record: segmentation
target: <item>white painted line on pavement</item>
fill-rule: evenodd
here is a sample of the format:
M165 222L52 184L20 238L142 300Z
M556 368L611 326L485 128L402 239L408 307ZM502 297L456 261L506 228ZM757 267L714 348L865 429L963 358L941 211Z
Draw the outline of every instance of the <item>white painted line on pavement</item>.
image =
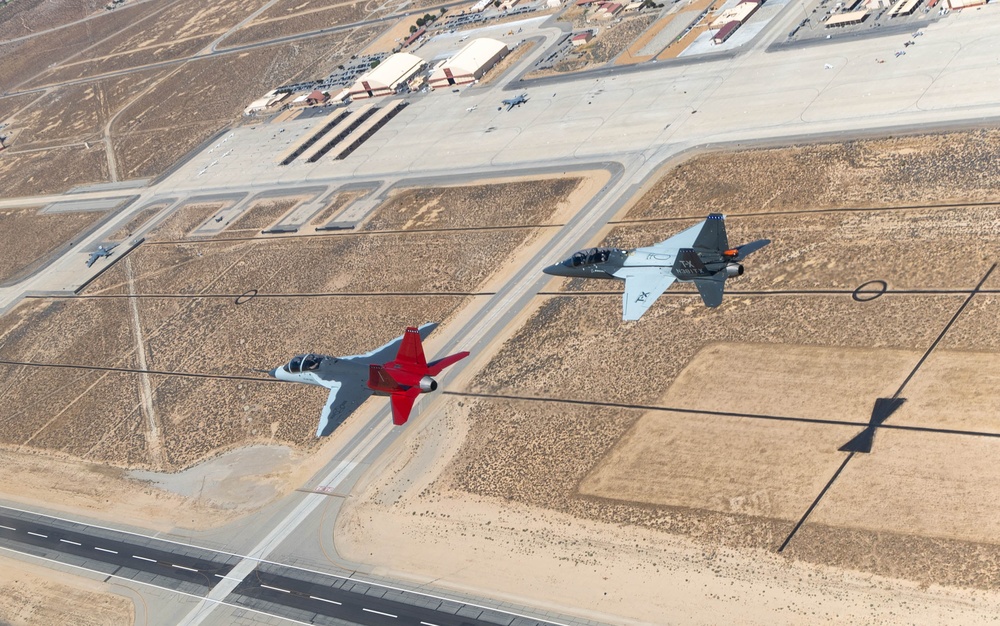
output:
M0 528L7 529L7 530L16 531L16 528L8 527L10 526L0 525Z
M113 550L103 548L99 547L95 547L95 550L114 554L118 554L118 552Z
M171 567L188 571L194 572L198 572L198 570L193 568L183 566L176 564L171 564Z
M271 589L272 590L287 593L292 593L288 590L271 586L263 584L259 585L263 588Z
M421 621L420 624L423 626L439 626L436 624L430 623Z
M149 558L136 555L132 555L132 558L146 561L154 563L158 561Z
M218 574L216 574L213 576L220 578L228 580L233 580L241 583L241 579L233 578Z
M376 614L393 618L397 618L399 616L391 614L375 610L364 608L362 608L363 611Z
M82 545L81 543L65 539L61 539L58 541L62 542L78 546Z
M48 536L43 534L37 533L30 531L29 530L27 534L43 538L48 538Z
M310 595L309 598L312 599L321 601L337 605L342 605L342 603L336 601Z

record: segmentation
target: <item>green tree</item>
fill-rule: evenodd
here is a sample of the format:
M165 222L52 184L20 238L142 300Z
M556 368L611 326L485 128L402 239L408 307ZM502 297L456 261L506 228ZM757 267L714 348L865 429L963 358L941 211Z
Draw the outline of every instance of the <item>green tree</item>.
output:
M412 35L414 33L418 30L417 26L413 25L411 25L409 29L409 31Z
M419 27L423 27L425 24L425 19L423 18L418 18L416 21L416 25Z

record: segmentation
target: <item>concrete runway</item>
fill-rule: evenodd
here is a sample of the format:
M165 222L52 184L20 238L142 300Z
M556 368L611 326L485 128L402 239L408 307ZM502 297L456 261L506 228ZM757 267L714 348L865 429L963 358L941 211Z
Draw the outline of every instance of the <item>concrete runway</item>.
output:
M799 16L786 10L753 46L734 57L654 65L530 83L528 103L511 111L496 111L501 99L510 95L501 84L409 96L411 105L346 159L276 166L273 157L313 125L315 120L287 123L285 132L266 124L232 130L221 153L197 153L167 177L145 189L83 192L72 197L87 201L138 194L139 198L105 227L77 241L76 250L93 245L158 198L168 198L178 207L193 197L270 195L299 188L369 184L385 191L398 184L454 184L512 173L605 168L614 176L570 222L553 234L545 250L527 259L469 323L447 331L442 351L460 347L474 352L495 337L548 281L541 267L593 242L603 227L665 163L699 147L723 144L744 146L981 125L1000 118L1000 104L990 86L1000 81L995 51L1000 48L1000 7L989 5L974 13L956 14L926 28L926 35L900 59L891 58L899 36L838 41L796 49L765 50ZM229 623L229 603L298 620L297 609L325 619L331 606L351 607L350 620L376 624L401 622L363 609L403 616L396 605L358 603L356 597L320 596L316 589L342 567L365 569L364 564L332 563L316 556L324 551L335 554L332 544L320 546L301 528L328 527L340 506L339 498L297 491L248 522L184 538L184 544L215 546L216 550L163 543L147 546L130 539L61 527L51 520L31 519L32 536L17 525L25 520L3 511L15 532L0 528L0 539L9 549L63 561L85 558L96 567L135 570L134 580L152 576L170 590L182 585L198 599L162 616L159 623ZM392 428L384 408L306 486L348 493L357 480L391 448L403 431ZM37 276L0 291L0 312L31 292L70 293L93 276L76 254L66 254ZM262 571L260 562L308 563L320 581L286 569ZM115 540L116 561L95 558L97 540ZM180 566L227 576L209 583ZM2 200L0 206L37 206L38 198ZM443 614L420 621L425 624L486 623L445 621ZM432 412L438 400L432 397L421 402L418 410ZM455 377L469 364L462 361L448 375ZM553 28L546 36L557 38L562 31ZM537 54L515 67L521 71Z

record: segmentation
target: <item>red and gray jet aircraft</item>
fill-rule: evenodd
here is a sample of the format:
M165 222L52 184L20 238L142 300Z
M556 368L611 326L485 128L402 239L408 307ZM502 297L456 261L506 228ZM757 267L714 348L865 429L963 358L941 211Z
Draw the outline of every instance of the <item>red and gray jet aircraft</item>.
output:
M674 281L694 282L705 305L714 308L721 304L726 279L744 274L742 262L748 255L770 243L768 239L757 240L734 248L729 247L723 215L714 213L697 224L666 240L651 246L629 250L613 248L593 248L577 252L567 260L543 269L546 274L576 278L620 279L625 281L623 300L623 320L628 321L638 320Z
M418 327L409 327L402 336L366 354L338 357L310 354L297 355L286 364L268 371L269 375L280 380L323 386L331 391L323 409L316 435L320 437L328 435L371 395L389 396L394 424L401 425L406 422L416 399L420 394L435 391L439 386L434 377L447 367L468 356L470 352L464 351L427 363L421 343L439 324L431 323Z

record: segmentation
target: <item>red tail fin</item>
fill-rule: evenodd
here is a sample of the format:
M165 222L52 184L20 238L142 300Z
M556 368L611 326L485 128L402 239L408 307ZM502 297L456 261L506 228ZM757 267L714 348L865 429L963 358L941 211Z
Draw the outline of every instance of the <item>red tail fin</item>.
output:
M396 362L404 366L414 366L422 370L426 369L427 363L422 346L422 341L418 329L414 327L408 327L405 332L396 358Z
M396 391L391 394L391 403L393 418L393 424L398 426L406 423L408 419L414 403L417 397L420 393L419 387L412 387L404 391Z
M434 361L428 365L429 372L427 373L431 376L437 376L442 370L466 357L470 354L468 351L463 351Z
M370 369L369 378L367 386L372 390L386 392L393 392L401 388L399 383L390 376L385 370L383 366L375 364L370 364L369 369Z

